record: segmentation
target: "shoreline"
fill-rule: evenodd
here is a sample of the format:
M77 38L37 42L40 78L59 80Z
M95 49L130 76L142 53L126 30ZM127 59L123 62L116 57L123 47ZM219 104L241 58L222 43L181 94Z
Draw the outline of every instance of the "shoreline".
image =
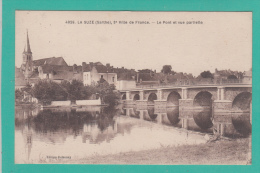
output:
M134 151L116 154L94 156L78 159L67 160L62 162L48 163L49 164L115 164L122 165L120 164L137 165L200 165L243 165L252 164L248 162L249 158L249 142L250 138L240 138L236 139L221 139L217 141L205 143L206 144L176 146L178 147L171 146L163 147L158 149L154 149L139 151L138 152Z

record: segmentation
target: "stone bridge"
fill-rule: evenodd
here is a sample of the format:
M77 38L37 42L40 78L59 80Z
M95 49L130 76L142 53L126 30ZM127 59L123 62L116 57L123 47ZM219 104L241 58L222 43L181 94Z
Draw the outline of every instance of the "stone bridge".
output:
M193 86L187 86L183 87L179 86L151 88L138 88L124 91L120 91L121 93L121 97L125 105L134 105L138 107L142 107L153 106L157 111L163 109L171 107L175 109L175 114L182 118L192 118L195 120L199 118L204 117L204 121L212 121L216 128L222 128L219 124L230 124L237 119L235 118L241 119L241 117L247 121L251 121L252 90L252 84L234 84L232 85L215 85Z

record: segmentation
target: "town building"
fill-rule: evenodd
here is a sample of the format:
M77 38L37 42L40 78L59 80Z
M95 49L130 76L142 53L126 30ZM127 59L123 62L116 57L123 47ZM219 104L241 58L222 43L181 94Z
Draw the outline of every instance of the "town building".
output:
M252 69L249 70L244 72L243 75L243 81L242 79L243 83L247 83L252 84Z
M74 65L75 66L69 66L63 58L64 57L53 57L34 60L33 59L30 43L28 33L27 31L27 39L23 54L23 60L22 64L20 68L15 67L15 88L17 89L25 87L28 84L33 85L39 81L37 80L45 79L54 81L59 83L64 80L71 81L75 79L78 80L83 81L82 71L82 67Z
M99 62L95 63L91 62L88 64L87 65L84 61L82 64L83 76L83 83L85 86L95 84L100 81L100 82L104 82L105 81L109 83L107 84L112 84L116 85L117 81L117 73L115 73L113 67L108 64L105 66L101 63Z

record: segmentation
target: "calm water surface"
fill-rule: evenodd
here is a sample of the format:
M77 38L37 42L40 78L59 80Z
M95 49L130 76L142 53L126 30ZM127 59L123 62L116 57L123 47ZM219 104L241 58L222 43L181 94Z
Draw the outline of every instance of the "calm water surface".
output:
M119 108L99 107L85 107L74 109L67 108L47 109L41 110L37 109L21 108L17 107L15 111L15 163L51 163L55 160L60 159L61 161L71 159L79 159L92 156L114 154L123 152L136 151L159 148L164 146L194 145L206 142L205 134L212 134L212 122L205 118L201 120L195 116L202 117L206 115L200 113L194 114L194 118L179 118L179 111L174 107L157 111L152 107L142 109L134 107L130 108L118 107Z

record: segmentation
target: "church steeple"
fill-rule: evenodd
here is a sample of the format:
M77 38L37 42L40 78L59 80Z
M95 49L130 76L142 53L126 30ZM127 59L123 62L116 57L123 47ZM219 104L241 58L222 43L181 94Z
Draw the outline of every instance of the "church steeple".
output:
M27 32L27 46L26 44L27 50L26 49L27 53L33 53L31 51L29 39L28 33L28 29Z
M25 78L27 78L32 74L33 70L33 59L31 50L30 45L29 37L28 33L28 29L27 32L27 38L23 54L23 63L21 67L23 72L24 72Z

